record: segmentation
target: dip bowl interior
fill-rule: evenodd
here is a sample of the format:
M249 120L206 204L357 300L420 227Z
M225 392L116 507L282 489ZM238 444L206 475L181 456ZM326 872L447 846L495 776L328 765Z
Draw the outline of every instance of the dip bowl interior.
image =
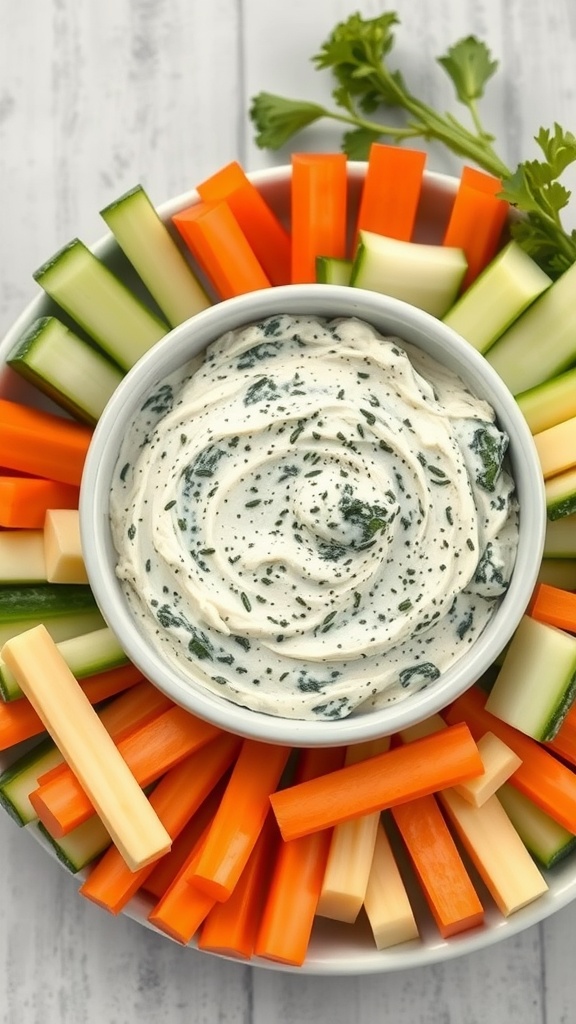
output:
M545 509L542 475L530 432L509 391L484 358L455 333L432 316L402 302L361 289L324 285L291 285L250 293L219 303L177 327L142 358L122 381L98 422L88 454L81 489L80 516L84 553L90 583L103 615L116 634L128 656L150 680L175 701L197 715L235 733L265 741L300 746L326 746L348 744L387 735L407 727L442 709L483 675L509 641L529 601L540 568L545 528ZM194 681L191 674L163 657L135 616L116 573L117 554L111 534L110 495L121 444L143 402L162 379L205 351L207 345L228 332L278 314L357 318L371 324L381 335L392 335L420 349L460 376L476 397L484 399L494 408L498 425L509 437L508 457L520 507L518 548L510 585L484 630L457 660L428 686L408 692L404 699L376 709L358 710L343 718L304 720L263 713L236 704Z

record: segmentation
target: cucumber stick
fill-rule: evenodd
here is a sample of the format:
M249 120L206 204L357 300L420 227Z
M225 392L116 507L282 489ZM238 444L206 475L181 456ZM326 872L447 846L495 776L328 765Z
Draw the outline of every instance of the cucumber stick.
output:
M89 865L111 845L112 841L108 832L99 816L95 814L63 836L58 838L53 837L43 823L37 820L30 822L28 829L37 831L42 841L56 856L66 869L75 875ZM147 787L145 791L147 795L153 787Z
M537 862L546 869L551 868L576 848L576 835L570 832L548 815L528 798L509 783L503 783L498 792L498 797L507 814L527 849Z
M157 316L101 261L78 239L74 239L35 272L34 277L48 295L70 315L103 350L124 370L129 370L142 355L167 333L169 326Z
M576 516L572 515L556 520L547 522L544 547L544 559L576 559Z
M66 835L57 839L52 836L41 822L37 821L30 824L29 828L38 831L43 841L56 855L58 859L71 873L76 874L106 850L111 844L111 838L100 818L96 814L73 829Z
M576 307L574 301L576 285L576 262L558 278L504 333L486 354L486 358L504 381L513 395L517 395L554 377L570 367L576 359Z
M0 804L17 823L22 826L37 819L37 815L29 799L30 793L37 789L39 777L63 762L63 757L52 739L45 739L18 759L0 774Z
M142 185L138 185L101 211L101 215L168 321L171 326L175 326L209 306L210 300L172 236L155 209Z
M341 285L348 286L350 283L352 268L352 260L333 257L316 257L316 278L318 283Z
M102 627L103 620L89 586L80 584L76 585L46 584L15 586L0 586L0 647L10 638L40 623L44 623L54 640L61 640Z
M7 364L73 416L92 425L96 423L106 404L124 375L123 371L102 352L80 338L55 317L42 317L35 321L16 344L8 356Z
M545 481L545 496L548 520L556 520L566 516L570 516L576 513L576 468L571 468Z
M518 626L506 653L502 666L486 702L486 710L535 739L541 741L553 739L576 694L576 636L524 615Z
M428 312L437 317L443 317L454 303L467 268L467 264L463 250L454 247L408 242L361 230L359 234L358 248L352 267L350 282L352 286L375 291L407 302Z
M111 629L106 626L56 643L58 650L75 677L81 679L128 663L128 659ZM0 694L6 702L22 697L22 692L13 673L0 656Z
M507 328L552 282L548 276L516 242L511 241L488 265L450 309L443 319L446 324L462 336L475 348L482 353L486 352Z
M516 396L516 401L528 424L532 433L536 434L576 415L576 367L556 376L521 393Z

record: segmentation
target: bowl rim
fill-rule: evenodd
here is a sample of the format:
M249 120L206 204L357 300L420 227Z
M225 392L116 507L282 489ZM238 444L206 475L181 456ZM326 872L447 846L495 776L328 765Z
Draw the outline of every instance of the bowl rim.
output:
M175 328L142 357L117 388L95 428L85 465L80 496L80 524L88 576L98 605L132 662L175 702L224 729L264 742L289 744L295 747L350 744L394 733L443 709L486 671L510 639L528 603L540 566L545 530L544 485L532 435L512 395L487 361L456 333L428 313L378 293L343 286L311 284L282 286L221 301ZM386 330L414 343L434 337L439 360L456 365L460 373L482 393L488 390L502 426L513 435L514 477L523 481L525 499L528 487L533 500L523 502L517 563L509 588L496 613L468 652L429 688L383 709L328 722L276 717L242 707L202 687L190 688L175 667L164 662L153 648L143 650L142 638L110 565L111 544L107 513L107 498L112 469L108 435L121 436L133 415L136 404L155 382L190 358L188 334L202 339L202 346L229 330L281 310L289 313L358 316ZM406 317L412 325L406 337ZM466 361L469 370L462 370L461 362ZM494 634L500 638L494 650ZM156 364L165 362L160 372Z

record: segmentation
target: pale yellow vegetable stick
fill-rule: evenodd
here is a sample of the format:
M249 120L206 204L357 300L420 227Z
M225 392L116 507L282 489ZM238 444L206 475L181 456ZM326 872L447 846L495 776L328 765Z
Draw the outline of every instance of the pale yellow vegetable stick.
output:
M531 857L495 794L480 807L474 807L451 788L439 792L438 797L460 839L502 914L508 916L545 893L548 889L547 883Z
M410 902L387 836L381 821L378 826L373 859L365 897L364 906L377 948L381 949L418 938L418 928Z
M380 813L376 812L339 824L334 828L320 896L316 913L321 916L349 923L354 922L363 904L372 862ZM350 746L347 751L345 765L353 764L387 750L391 744L388 736L380 739Z
M47 581L47 572L44 551L43 531L35 529L19 529L0 532L0 584L11 583L20 583L24 584L43 582Z
M576 461L576 416L546 429L534 435L534 442L545 479L572 468Z
M434 714L411 726L399 731L399 735L403 742L407 743L433 734L447 727L446 723L440 714Z
M87 583L88 579L82 553L78 509L56 509L46 511L44 526L44 546L47 580L52 583L75 584Z
M16 677L22 690L31 702L57 745L86 792L114 842L131 870L135 871L156 860L170 849L171 839L60 653L45 627L41 624L5 642L1 655Z
M486 733L477 743L484 767L484 773L465 783L453 787L462 797L475 806L480 806L514 773L521 763L521 759L501 740L492 733ZM415 725L400 731L399 735L404 742L409 742L446 728L446 724L441 715L435 714Z
M478 747L484 767L484 774L452 788L471 804L478 807L485 803L499 788L520 766L522 762L520 757L513 751L498 737L488 731L477 742Z

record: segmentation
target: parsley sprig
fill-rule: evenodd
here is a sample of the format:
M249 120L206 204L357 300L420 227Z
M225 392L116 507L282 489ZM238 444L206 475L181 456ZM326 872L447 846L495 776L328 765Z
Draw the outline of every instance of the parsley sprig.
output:
M394 27L400 23L395 12L386 12L370 20L356 13L337 25L312 60L318 70L330 70L336 82L333 92L334 110L312 102L292 100L263 91L253 98L249 114L256 128L256 143L262 148L279 149L305 128L326 117L347 126L341 146L351 159L366 160L372 143L381 140L398 143L415 138L439 141L456 154L503 180L502 196L524 215L511 225L515 238L550 275L556 278L576 260L576 231L568 232L562 224L561 212L569 203L570 193L559 180L568 166L576 161L576 137L555 124L552 130L541 128L535 139L543 159L526 160L513 171L503 161L494 147L495 138L483 127L479 109L486 85L499 67L484 42L471 35L457 42L437 61L452 81L458 102L467 108L470 124L469 128L450 113L439 113L411 92L399 70L391 68L388 59L394 45ZM402 123L386 123L389 112L402 113Z

